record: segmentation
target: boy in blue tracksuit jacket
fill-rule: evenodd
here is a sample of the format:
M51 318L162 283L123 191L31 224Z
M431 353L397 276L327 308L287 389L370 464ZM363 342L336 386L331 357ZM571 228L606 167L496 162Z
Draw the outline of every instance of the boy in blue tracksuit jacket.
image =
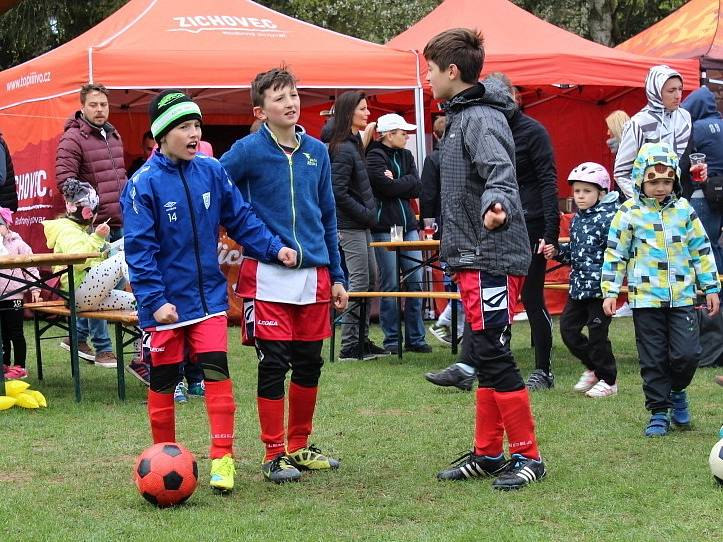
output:
M279 261L288 267L296 264L296 251L287 247L258 220L217 160L196 153L201 137L201 112L197 105L180 91L166 90L157 95L150 107L152 131L161 148L132 178L125 188L121 200L125 231L124 248L132 285L137 301L140 325L150 336L151 363L148 411L154 443L175 441L174 391L187 345L193 362L201 365L206 385L205 396L211 432L211 487L223 491L231 491L234 483L233 443L235 405L227 361L227 307L226 280L220 270L217 255L217 243L220 224L226 228L230 237L242 244L247 252L266 262Z
M293 75L283 69L274 69L257 75L252 83L251 94L255 117L265 122L259 131L238 141L221 158L221 163L259 217L276 231L283 241L299 253L295 269L283 269L262 264L254 254L246 253L240 269L237 293L244 301L247 322L245 344L255 344L259 359L257 401L262 441L266 448L261 470L267 480L278 483L300 479L301 470L336 469L340 462L322 454L319 449L308 444L316 402L318 384L323 361L321 355L323 340L331 335L329 307L331 300L337 309L344 310L348 301L338 247L335 202L332 189L329 157L324 144L307 135L298 124L300 101ZM292 369L288 397L288 427L284 425L285 401L285 376Z

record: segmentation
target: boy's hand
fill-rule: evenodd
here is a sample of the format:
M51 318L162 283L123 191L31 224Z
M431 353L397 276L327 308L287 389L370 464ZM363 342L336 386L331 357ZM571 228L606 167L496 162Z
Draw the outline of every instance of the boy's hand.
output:
M106 239L110 233L110 227L107 223L102 223L95 228L95 233L100 237Z
M156 321L162 324L171 324L177 322L178 318L175 305L170 303L166 303L154 312L153 316Z
M712 317L719 313L720 306L720 302L719 295L715 293L706 294L706 303L708 311L708 316Z
M31 293L31 301L34 303L39 302L41 299L40 295L40 291L36 290L32 290Z
M335 309L341 311L345 310L348 304L349 297L343 285L338 283L332 284L332 301Z
M291 268L296 266L297 258L297 252L293 249L287 247L283 247L279 252L277 256L278 260L285 266Z
M546 243L543 248L543 253L546 259L549 260L553 259L559 253L555 246L551 244L547 245Z
M504 224L507 218L507 214L500 203L495 203L483 214L483 225L488 230L495 230Z
M603 301L603 310L606 316L611 316L615 315L616 311L616 306L617 298L605 298Z

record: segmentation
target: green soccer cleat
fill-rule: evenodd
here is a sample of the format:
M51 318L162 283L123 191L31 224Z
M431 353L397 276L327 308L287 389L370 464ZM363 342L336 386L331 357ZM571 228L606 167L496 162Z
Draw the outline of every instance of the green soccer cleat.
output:
M210 485L213 488L223 492L229 492L233 490L235 469L233 458L229 453L223 457L212 460Z
M321 453L321 450L313 445L302 448L288 455L290 461L294 466L300 470L311 470L338 469L340 465L340 461L326 456Z
M298 481L301 477L301 473L290 461L288 456L284 454L281 454L276 457L262 464L262 471L266 480L279 484L289 482Z

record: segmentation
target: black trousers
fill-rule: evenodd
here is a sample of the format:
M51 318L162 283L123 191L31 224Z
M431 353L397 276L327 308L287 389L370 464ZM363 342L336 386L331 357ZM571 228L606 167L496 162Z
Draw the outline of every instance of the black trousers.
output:
M255 341L259 361L257 391L258 397L269 399L279 399L284 397L284 386L286 373L291 369L291 381L301 386L308 387L317 387L324 361L321 355L323 341L276 341L257 339Z
M535 351L535 367L549 373L551 369L552 347L552 321L546 306L544 296L544 286L546 267L546 260L543 254L535 254L538 238L529 241L533 249L533 255L521 293L521 297L527 314Z
M21 367L25 367L26 363L26 355L27 347L23 328L24 320L22 300L11 300L6 300L0 301L0 328L2 335L3 361L4 365L10 365L11 354L14 350L14 358L15 364Z
M463 335L462 350L457 361L476 368L480 388L491 388L500 392L516 391L524 388L524 382L517 366L510 348L511 332L511 326L496 327L474 332L466 321Z
M616 364L608 334L611 317L606 316L602 308L602 299L593 299L575 300L568 298L560 319L560 331L563 342L574 356L581 360L587 369L594 371L597 378L612 386L616 381ZM587 336L582 333L583 327L587 327L588 332Z
M693 306L674 308L649 308L633 309L633 318L646 408L651 411L666 410L672 406L669 396L671 391L680 391L686 388L693 379L701 352L697 320Z

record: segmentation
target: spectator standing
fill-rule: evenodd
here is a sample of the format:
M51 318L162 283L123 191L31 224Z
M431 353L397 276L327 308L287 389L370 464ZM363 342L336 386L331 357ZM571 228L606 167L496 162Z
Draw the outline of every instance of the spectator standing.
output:
M149 130L144 133L142 139L142 156L137 158L133 161L128 169L127 175L129 179L150 157L156 145L156 142L151 131Z
M370 228L376 224L376 206L366 167L364 146L361 136L368 124L369 110L363 92L351 91L341 95L334 104L334 119L329 137L329 150L333 190L336 203L337 225L339 232L339 240L348 273L349 292L363 292L373 290L377 280L378 270L374 250L368 245L372 240ZM358 354L358 343L362 343L363 359L392 354L388 350L378 347L368 338L370 307L369 300L351 302L347 322L342 325L340 360L356 359ZM366 305L366 320L364 324L364 336L360 336L360 316L362 303Z
M66 123L59 144L56 157L56 180L60 189L68 178L82 179L94 188L100 200L97 219L97 223L106 223L110 227L109 242L115 241L123 236L120 195L126 183L126 174L123 158L123 145L120 135L108 121L109 113L108 91L103 85L90 83L83 86L80 91L81 108ZM114 368L117 362L105 320L79 318L77 326L79 356L100 366ZM60 347L70 350L70 343L68 338L61 340ZM95 348L95 355L87 343L89 335Z
M10 151L1 133L0 134L0 206L11 210L12 211L17 211L18 203L14 170L13 164Z
M402 116L393 113L382 115L377 121L377 129L382 138L369 144L366 157L367 169L373 193L377 203L377 221L372 229L374 242L390 241L390 228L394 226L403 227L403 241L419 241L418 222L409 200L419 196L421 183L412 153L405 147L409 137L407 132L416 129L416 125L407 123ZM425 329L422 314L422 298L409 298L404 300L403 316L404 324L404 337L397 325L397 303L394 298L383 297L380 306L380 322L384 335L384 350L397 351L398 342L404 340L404 346L407 351L430 354L432 348L425 342ZM381 291L396 291L398 280L395 253L382 248L376 248L375 253L379 271ZM417 262L422 260L421 251L406 251L406 255L412 259L402 258L400 264L406 290L422 292L422 269Z

